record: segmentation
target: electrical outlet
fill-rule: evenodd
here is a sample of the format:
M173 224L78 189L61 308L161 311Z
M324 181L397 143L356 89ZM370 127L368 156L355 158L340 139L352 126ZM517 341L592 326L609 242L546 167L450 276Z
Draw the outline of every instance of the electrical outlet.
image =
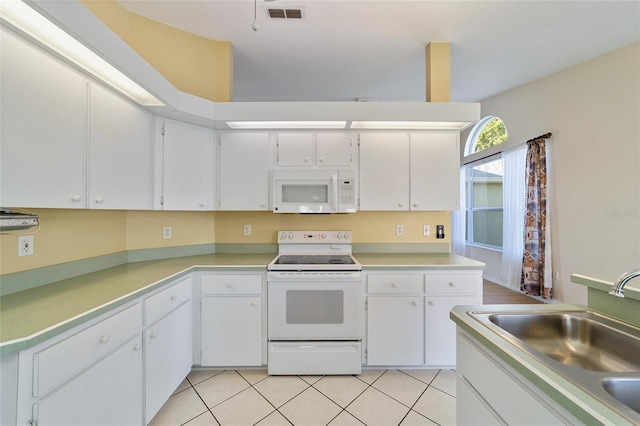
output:
M424 225L423 228L423 235L426 236L430 236L430 225Z
M172 237L172 227L168 226L164 227L163 228L163 239L171 239Z
M402 236L404 232L403 227L403 225L396 225L396 235L398 236Z
M27 235L23 236L18 236L18 257L26 256L30 256L34 254L34 242L33 235Z
M439 239L444 239L445 237L444 229L444 225L436 225L436 238Z
M250 224L245 224L243 228L244 237L245 236L250 236L252 231L251 226Z

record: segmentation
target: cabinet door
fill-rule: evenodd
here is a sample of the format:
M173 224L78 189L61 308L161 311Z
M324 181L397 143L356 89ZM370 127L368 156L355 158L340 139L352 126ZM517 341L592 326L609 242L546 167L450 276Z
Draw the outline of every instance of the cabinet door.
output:
M262 306L261 297L255 297L205 297L201 299L202 304L201 321L201 338L202 366L262 366Z
M126 343L69 382L34 404L33 409L33 421L41 426L54 425L77 426L104 425L142 425L142 347L140 334L137 337Z
M192 302L189 301L178 308L159 322L147 328L144 333L145 351L145 414L146 424L150 422L153 417L189 373L193 363L193 323Z
M423 315L424 305L423 296L369 296L367 304L367 365L374 365L400 366L421 365L424 361L424 345L423 341L424 331L424 319Z
M449 313L452 308L457 305L476 305L482 303L477 295L457 295L453 296L426 296L425 321L425 364L431 367L452 367L456 365L456 327L454 322L450 320Z
M479 425L488 426L497 426L507 424L496 416L493 412L486 404L475 392L462 376L458 376L456 386L456 424L460 426L475 426Z
M360 210L409 210L409 135L401 133L365 133L360 135Z
M81 74L2 26L1 30L2 46L0 50L2 67L0 78L1 93L0 99L2 115L0 159L0 205L7 206L58 208L86 208L86 139L87 81Z
M151 135L152 118L150 114L100 86L92 84L90 98L89 145L89 207L99 209L152 209Z
M223 210L268 210L269 178L269 138L268 133L223 133L220 137L219 170L219 194L218 209Z
M213 210L214 167L214 143L212 130L180 123L166 121L164 125L163 151L163 210Z
M411 178L411 210L457 210L459 206L458 198L460 190L459 185L460 156L459 145L459 134L452 132L430 132L411 134L411 164L410 168Z
M277 158L278 166L311 166L314 164L313 147L313 133L309 132L304 133L296 132L278 133L277 152Z
M316 161L318 166L325 166L348 167L353 164L353 155L355 143L354 139L357 135L344 132L326 132L326 133L316 133Z

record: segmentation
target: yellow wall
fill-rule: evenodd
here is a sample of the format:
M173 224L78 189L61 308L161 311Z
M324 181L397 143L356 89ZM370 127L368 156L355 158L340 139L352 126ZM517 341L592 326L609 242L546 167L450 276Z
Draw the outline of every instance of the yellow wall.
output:
M216 243L277 243L277 230L352 230L354 243L424 243L443 242L450 243L450 212L358 212L354 214L314 215L288 214L276 214L269 212L216 212ZM445 239L436 239L435 234L436 225L445 225ZM243 236L243 224L250 224L252 228L252 236ZM396 236L396 224L404 225L404 236ZM431 236L423 236L423 225L431 225Z
M210 100L220 102L232 102L233 74L233 48L230 42L210 40L149 19L128 11L113 0L82 0L83 4L115 33L135 50L179 90Z
M179 246L215 243L215 212L209 212L139 211L128 211L127 216L127 249L130 250ZM162 229L166 226L172 226L172 239L162 239Z

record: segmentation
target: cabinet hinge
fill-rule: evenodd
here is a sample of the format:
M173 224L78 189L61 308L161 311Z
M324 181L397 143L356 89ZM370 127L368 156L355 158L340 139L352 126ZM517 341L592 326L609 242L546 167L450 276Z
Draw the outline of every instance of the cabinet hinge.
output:
M165 134L165 127L164 122L161 128L161 135L164 136Z
M164 198L162 195L160 198L160 205L163 206L164 204Z
M37 424L37 421L33 420L31 420L27 423L32 426L37 426L38 422Z
M368 351L369 350L365 349L364 354L365 361L369 360L368 359Z
M365 310L368 310L368 301L365 301Z
M357 143L358 148L360 145L360 135L358 134Z

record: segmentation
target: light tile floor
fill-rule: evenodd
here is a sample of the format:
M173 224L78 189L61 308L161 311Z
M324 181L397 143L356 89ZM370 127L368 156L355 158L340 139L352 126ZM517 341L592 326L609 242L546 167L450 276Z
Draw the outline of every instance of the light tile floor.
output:
M417 425L454 425L456 403L455 370L365 370L358 376L268 376L266 370L193 370L151 422L151 426L164 425L209 425L236 426L255 425L264 426L293 425L297 426L326 425L410 426Z

